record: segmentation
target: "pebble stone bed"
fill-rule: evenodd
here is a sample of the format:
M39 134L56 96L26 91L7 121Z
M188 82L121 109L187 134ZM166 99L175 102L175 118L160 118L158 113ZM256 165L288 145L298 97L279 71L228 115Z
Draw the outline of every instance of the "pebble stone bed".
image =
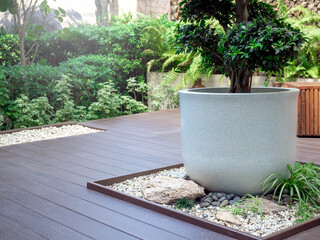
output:
M216 223L258 236L263 237L270 234L294 225L295 219L295 207L287 208L287 210L276 213L271 213L265 214L262 220L260 215L249 211L247 215L243 216L239 215L235 216L241 221L242 225L237 225L217 220L216 215L217 211L224 207L226 207L230 209L235 207L234 204L242 198L231 193L209 192L206 196L196 201L195 206L191 209L177 209L174 204L170 205L162 205L164 206L196 216ZM111 188L124 193L132 195L136 197L143 198L143 195L140 189L141 184L154 178L160 176L167 176L175 178L181 178L188 179L185 169L183 167L174 169L161 171L153 174L138 177L124 181L120 183L116 183L110 186ZM281 204L286 205L291 201L286 196L281 200ZM270 200L277 201L277 199L271 199L272 195L268 195L266 198Z
M45 127L40 129L36 129L28 130L28 129L6 134L0 134L0 147L9 145L39 141L44 140L64 137L78 135L93 133L100 132L100 130L98 130L78 125L65 125L60 127Z

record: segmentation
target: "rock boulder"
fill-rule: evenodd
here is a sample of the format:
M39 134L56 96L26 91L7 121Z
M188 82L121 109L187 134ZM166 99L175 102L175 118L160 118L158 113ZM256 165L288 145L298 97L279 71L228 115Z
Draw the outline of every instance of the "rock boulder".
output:
M200 186L194 182L190 180L181 179L173 178L166 176L161 176L143 184L142 183L141 190L145 199L158 203L163 204L171 204L176 200L182 198L188 198L194 200L197 198L205 196L204 188Z

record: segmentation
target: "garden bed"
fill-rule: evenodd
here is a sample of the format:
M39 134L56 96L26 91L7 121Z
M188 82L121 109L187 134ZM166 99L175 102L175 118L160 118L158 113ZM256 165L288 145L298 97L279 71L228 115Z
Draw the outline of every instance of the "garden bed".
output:
M183 167L183 164L177 164L179 165L174 165L163 168L160 168L148 171L116 177L87 183L88 188L108 195L117 198L137 205L169 216L198 226L231 237L239 239L282 239L291 236L308 229L320 225L320 216L316 217L312 219L295 225L263 237L254 236L254 235L247 233L210 221L201 218L158 204L152 202L138 197L121 192L111 188L111 185L118 183L137 177L156 173L160 171Z

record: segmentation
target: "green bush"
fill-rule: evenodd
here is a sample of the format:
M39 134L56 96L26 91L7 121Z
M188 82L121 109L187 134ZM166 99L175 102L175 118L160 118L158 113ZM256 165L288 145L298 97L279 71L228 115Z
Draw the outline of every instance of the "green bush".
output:
M140 65L140 61L135 59L131 60L124 58L120 55L110 55L107 56L103 55L90 55L74 58L60 64L59 69L61 72L69 76L73 79L73 91L75 98L76 105L87 105L94 100L97 93L99 83L100 84L109 81L113 82L116 89L121 93L125 93L127 84L125 80L133 76L137 76L136 68Z
M134 99L130 96L125 95L125 96L119 94L115 88L113 82L107 82L99 84L100 88L97 95L97 102L94 102L90 105L87 117L89 119L96 119L112 117L123 115L145 112L149 109L143 104L143 103Z
M97 54L98 52L102 52L100 48L99 42L91 38L89 32L86 36L84 29L96 29L96 26L82 25L78 27L65 28L61 30L47 33L42 36L39 41L39 48L37 58L37 62L48 65L57 66L62 62L67 60L71 58L89 54ZM33 41L27 41L28 45L32 45Z
M110 82L100 83L100 89L98 92L97 97L98 101L91 104L89 108L88 118L91 119L97 119L104 118L113 117L121 115L121 97L117 92L114 87L114 84Z
M130 96L121 96L122 112L126 115L139 113L146 112L148 111L148 107L141 102L139 101L137 101Z
M47 97L39 97L34 99L30 101L28 97L22 94L21 96L14 101L13 111L14 123L14 128L20 128L50 124L51 122L52 113L53 107L49 103Z
M70 84L71 80L71 79L64 75L62 79L57 81L54 90L55 93L57 93L57 103L56 110L57 108L55 115L54 122L62 122L74 120L77 121L85 121L86 119L86 107L82 106L75 106L71 92L72 85Z
M14 100L22 94L26 95L30 99L32 99L43 96L47 96L51 104L55 104L56 97L53 91L54 85L55 80L61 79L62 75L56 67L47 66L43 66L38 64L34 64L30 65L24 66L19 65L11 66L5 68L5 72L8 84L9 95L9 99Z
M20 61L20 53L19 49L18 36L15 34L8 34L2 29L0 29L0 65L5 66L14 65L19 63Z
M8 84L6 80L5 73L5 68L1 66L0 67L0 131L5 123L5 117L4 117L8 106L9 98L9 91L7 88Z

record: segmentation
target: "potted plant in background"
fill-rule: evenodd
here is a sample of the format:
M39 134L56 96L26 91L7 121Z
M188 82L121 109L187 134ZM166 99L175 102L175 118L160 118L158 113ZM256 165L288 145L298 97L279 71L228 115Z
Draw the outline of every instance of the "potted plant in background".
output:
M273 88L251 88L252 76L256 67L266 72L271 71L277 71L296 55L304 40L302 34L278 17L271 5L255 0L212 0L208 1L200 0L182 0L181 5L181 15L183 24L177 29L176 40L182 51L200 51L203 61L203 66L209 68L220 67L230 79L230 88L208 88L183 90L179 92L180 102L183 161L188 174L191 178L209 190L214 191L221 191L241 194L250 193L255 194L261 192L261 185L266 177L275 172L288 175L287 164L293 164L295 160L297 105L298 91L293 89ZM224 30L224 34L219 34L210 26L214 19L218 20Z

